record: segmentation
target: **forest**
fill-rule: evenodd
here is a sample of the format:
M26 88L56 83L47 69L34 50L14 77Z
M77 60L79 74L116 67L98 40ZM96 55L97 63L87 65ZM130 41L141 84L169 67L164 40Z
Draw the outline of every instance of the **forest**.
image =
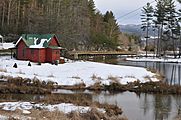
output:
M181 55L181 13L181 9L178 9L176 6L176 1L174 0L156 0L156 5L154 8L149 2L144 8L143 6L141 18L142 22L142 27L143 31L145 31L146 44L146 48L145 48L147 56L147 53L148 41L150 37L149 32L151 29L156 32L154 37L156 38L154 44L155 44L154 47L155 54L158 56L166 55L166 51L173 51L173 54L175 57L176 58L178 54L180 59ZM180 4L181 2L180 0L179 0L178 1Z
M56 34L59 39L61 44L65 47L70 50L74 49L77 50L113 50L119 44L118 39L120 34L120 30L117 22L112 12L108 11L104 14L100 13L96 8L93 0L1 0L0 5L0 34L5 35L11 34L19 36L24 33L31 34Z

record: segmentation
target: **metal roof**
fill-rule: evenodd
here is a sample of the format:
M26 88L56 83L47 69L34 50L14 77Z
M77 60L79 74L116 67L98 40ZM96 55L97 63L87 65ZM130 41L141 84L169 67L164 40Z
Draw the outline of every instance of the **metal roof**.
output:
M17 42L15 46L21 41L19 40L23 40L27 46L27 47L32 48L45 48L49 47L49 44L52 38L57 36L54 35L56 34L22 34L22 36L20 38ZM59 41L58 42L59 44Z

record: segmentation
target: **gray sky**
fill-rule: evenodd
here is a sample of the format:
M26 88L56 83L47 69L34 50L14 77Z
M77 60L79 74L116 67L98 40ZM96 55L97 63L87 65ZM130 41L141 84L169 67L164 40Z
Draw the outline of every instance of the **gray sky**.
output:
M119 18L121 19L118 19L119 24L140 24L141 20L140 19L141 10L139 10L123 18L121 18L120 17L128 13L146 5L147 2L151 2L156 0L94 0L95 2L95 4L97 8L101 13L105 13L105 12L110 10L113 11L114 14L116 18ZM151 4L154 5L155 5L155 3Z

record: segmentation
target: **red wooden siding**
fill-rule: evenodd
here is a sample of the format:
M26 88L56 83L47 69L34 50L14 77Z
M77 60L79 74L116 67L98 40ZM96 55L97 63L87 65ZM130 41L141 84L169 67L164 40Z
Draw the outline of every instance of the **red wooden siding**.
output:
M17 47L18 45L17 54L17 59L26 60L27 58L26 54L27 56L26 51L26 45L23 41L22 39L18 44Z
M52 49L48 48L47 50L46 48L46 61L48 62L52 62Z
M49 49L46 50L46 61L48 62L52 62L60 59L60 50L54 50L49 48Z
M52 50L52 61L59 60L60 58L60 50Z
M46 49L44 48L45 49L40 49L39 52L39 56L40 62L46 62Z
M60 47L58 41L56 37L53 37L50 42L49 45L50 46L56 46Z

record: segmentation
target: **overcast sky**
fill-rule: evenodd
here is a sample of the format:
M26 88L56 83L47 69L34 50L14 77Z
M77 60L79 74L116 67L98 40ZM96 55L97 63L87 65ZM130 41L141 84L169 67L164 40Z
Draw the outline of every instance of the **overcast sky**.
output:
M107 11L111 11L109 10L113 11L113 12L115 16L118 20L116 20L120 23L118 24L140 24L140 18L141 10L139 10L123 18L120 17L126 14L139 8L141 8L145 5L146 5L147 2L152 2L156 0L94 0L95 2L95 4L98 10L102 12L100 13L105 13ZM152 5L155 5L155 3L152 3Z

